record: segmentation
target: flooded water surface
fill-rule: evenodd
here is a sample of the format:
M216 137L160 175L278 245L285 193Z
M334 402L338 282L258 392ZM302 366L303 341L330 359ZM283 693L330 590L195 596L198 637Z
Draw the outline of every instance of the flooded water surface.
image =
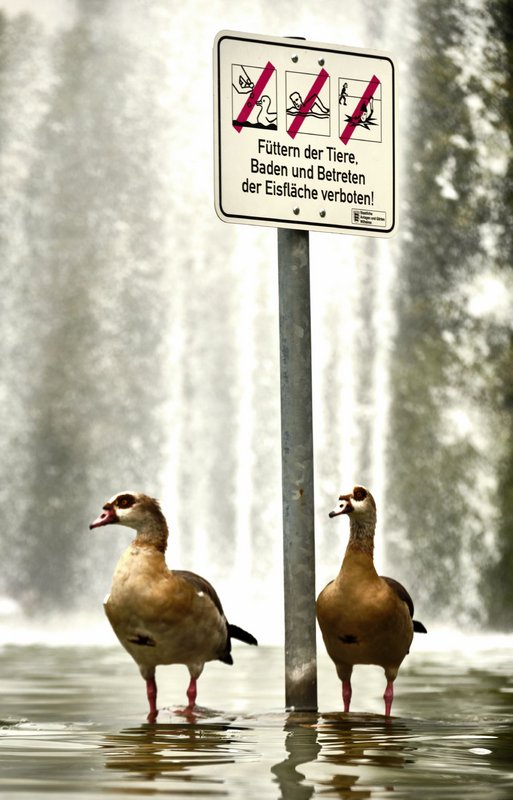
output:
M384 719L382 695L385 686L381 670L368 666L354 670L352 713L342 714L340 691L334 670L322 650L319 654L319 713L286 713L283 709L283 657L281 647L236 648L234 667L209 663L199 682L199 710L193 717L181 714L189 675L184 667L162 667L158 670L160 711L156 724L147 723L145 688L134 664L118 646L88 647L5 646L0 653L1 672L0 745L0 796L21 800L43 794L47 797L83 798L172 796L176 797L283 798L302 800L312 797L364 798L508 798L513 798L513 679L511 668L513 647L504 640L498 645L469 640L454 647L412 652L397 681L392 720Z

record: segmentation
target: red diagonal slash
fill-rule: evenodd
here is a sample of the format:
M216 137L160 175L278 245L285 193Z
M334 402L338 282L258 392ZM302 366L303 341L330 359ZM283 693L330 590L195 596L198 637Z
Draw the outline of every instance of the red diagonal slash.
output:
M275 70L274 65L268 61L257 81L249 97L245 103L233 125L237 132L241 131L243 127L243 123L247 121L254 107L261 96L268 82Z
M292 122L287 132L294 139L309 112L317 99L317 97L329 75L326 70L322 68L310 90L306 98L303 102Z
M351 116L351 121L347 123L340 137L341 141L346 145L360 121L362 111L364 106L367 107L376 90L380 84L380 80L374 75L373 75L362 97L358 103L355 110Z

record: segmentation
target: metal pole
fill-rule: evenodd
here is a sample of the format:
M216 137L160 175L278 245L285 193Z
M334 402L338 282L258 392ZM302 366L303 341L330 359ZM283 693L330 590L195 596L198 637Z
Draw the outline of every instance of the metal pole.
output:
M314 494L311 357L309 255L309 235L307 231L278 229L279 314L280 320L281 424L285 621L285 674L286 708L300 710L317 710L314 518Z

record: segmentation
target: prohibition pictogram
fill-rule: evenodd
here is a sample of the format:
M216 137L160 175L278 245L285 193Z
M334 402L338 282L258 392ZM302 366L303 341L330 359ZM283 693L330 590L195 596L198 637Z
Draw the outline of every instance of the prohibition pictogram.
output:
M309 114L312 113L315 106L320 104L324 116L329 117L329 109L324 106L318 97L329 76L328 72L322 68L308 92L304 102L298 92L294 92L291 96L293 107L287 109L287 113L293 114L294 118L287 131L290 137L294 139Z
M233 127L240 133L255 106L258 105L264 90L275 70L274 64L268 61L253 87L248 86L251 90L249 95L236 119L233 123Z
M349 117L346 117L347 122L340 136L341 141L345 144L347 144L357 127L363 124L368 120L369 108L372 108L372 99L377 89L380 85L380 80L374 75L373 75L354 111ZM345 99L345 90L343 88L340 100ZM345 83L343 87L348 88Z

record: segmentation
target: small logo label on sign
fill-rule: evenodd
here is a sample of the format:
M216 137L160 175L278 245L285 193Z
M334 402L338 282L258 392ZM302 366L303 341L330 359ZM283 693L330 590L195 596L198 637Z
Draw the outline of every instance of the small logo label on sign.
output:
M352 220L353 224L357 225L379 227L386 227L386 212L370 210L352 209Z

